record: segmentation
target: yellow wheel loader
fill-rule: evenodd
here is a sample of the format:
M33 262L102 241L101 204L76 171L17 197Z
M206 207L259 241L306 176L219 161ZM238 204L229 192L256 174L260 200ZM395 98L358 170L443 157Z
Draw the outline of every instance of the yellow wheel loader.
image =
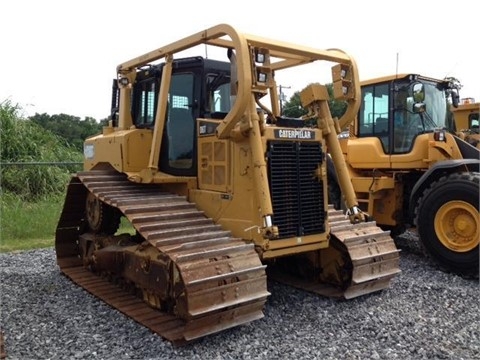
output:
M350 298L385 289L399 272L399 252L389 232L381 229L358 207L334 128L350 123L358 112L360 90L356 65L352 58L340 50L320 50L241 33L227 24L219 24L120 64L113 85L111 118L101 134L86 139L84 146L84 169L73 175L67 189L65 203L57 226L55 246L58 266L65 275L90 292L176 345L182 344L263 317L263 309L268 295L267 276L325 295ZM332 119L327 103L328 95L325 85L309 85L302 93L302 103L309 113L305 118L283 118L280 113L276 79L283 74L292 76L311 66L319 72L310 72L311 78L319 77L325 63L329 66L338 98L346 100L349 108L341 119ZM346 197L349 216L328 206L327 177L327 146L331 149L338 171L337 179ZM132 225L133 232L121 233L117 229L122 218ZM306 120L315 120L315 126L306 126Z
M463 98L458 106L451 106L451 110L453 117L453 130L456 134L458 136L473 146L480 148L480 135L479 131L480 115L480 102L475 102L474 98Z
M449 100L451 96L454 109L458 106L458 93L453 83L414 74L402 74L368 80L361 83L360 109L356 121L351 124L347 133L339 133L340 143L348 171L361 209L371 215L378 225L396 235L407 229L416 230L426 253L444 270L468 277L478 277L479 261L480 218L479 214L480 150L461 138L449 125ZM342 206L342 193L335 180L335 164L329 160L329 179L330 201L339 210Z

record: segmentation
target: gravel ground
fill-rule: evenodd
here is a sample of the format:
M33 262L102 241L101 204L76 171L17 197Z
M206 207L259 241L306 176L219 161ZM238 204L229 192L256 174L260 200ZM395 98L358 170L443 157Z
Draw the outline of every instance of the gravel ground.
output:
M7 359L199 359L451 359L480 359L480 322L479 301L480 289L478 280L469 280L439 271L424 257L412 248L406 247L401 254L401 274L392 281L391 287L382 291L355 299L342 301L325 298L270 281L268 285L271 295L266 303L264 319L201 339L195 343L177 348L132 320L101 302L62 276L55 262L54 248L0 255L1 304L0 325L4 332Z

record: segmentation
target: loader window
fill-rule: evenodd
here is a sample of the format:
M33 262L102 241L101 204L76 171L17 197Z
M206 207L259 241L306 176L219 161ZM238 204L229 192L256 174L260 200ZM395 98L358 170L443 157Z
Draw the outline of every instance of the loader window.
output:
M477 133L479 129L479 113L474 113L469 115L469 129L472 130L476 130Z
M362 88L362 100L359 116L359 126L358 133L359 137L378 137L381 141L384 152L388 154L389 148L389 88L388 84L379 84Z

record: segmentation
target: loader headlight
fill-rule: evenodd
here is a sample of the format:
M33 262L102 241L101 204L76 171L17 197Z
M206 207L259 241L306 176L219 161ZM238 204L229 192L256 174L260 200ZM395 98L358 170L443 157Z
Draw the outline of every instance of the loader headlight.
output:
M350 134L349 133L348 129L347 131L343 131L337 135L338 139L348 139Z
M446 131L444 130L436 130L434 133L434 140L437 141L441 141L445 142L446 140Z

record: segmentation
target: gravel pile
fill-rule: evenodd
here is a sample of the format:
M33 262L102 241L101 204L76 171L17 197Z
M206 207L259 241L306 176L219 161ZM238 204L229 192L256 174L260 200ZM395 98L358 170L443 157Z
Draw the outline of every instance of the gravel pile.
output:
M346 301L333 300L270 281L268 285L271 294L265 308L265 317L252 323L213 335L183 347L176 348L142 326L101 302L62 276L56 264L53 248L19 253L0 254L1 306L0 325L5 334L5 345L8 359L190 359L437 359L480 359L480 323L479 300L480 290L478 280L469 280L439 271L424 257L414 251L403 250L401 254L402 273L393 280L390 288L370 295Z

